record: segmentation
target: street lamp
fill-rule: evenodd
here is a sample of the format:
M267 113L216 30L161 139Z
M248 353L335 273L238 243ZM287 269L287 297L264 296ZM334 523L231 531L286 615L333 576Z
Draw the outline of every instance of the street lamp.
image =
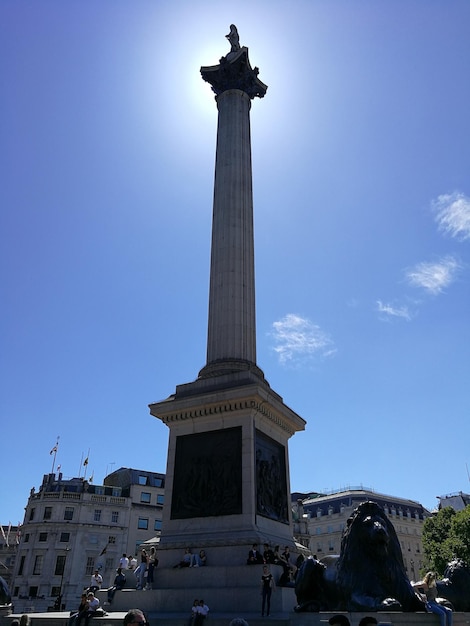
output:
M59 592L54 604L54 610L60 611L65 609L65 605L66 604L62 605L62 600L63 592L62 594L65 571L67 557L67 553L71 549L67 547L65 550L66 554L65 554L62 566L61 578Z

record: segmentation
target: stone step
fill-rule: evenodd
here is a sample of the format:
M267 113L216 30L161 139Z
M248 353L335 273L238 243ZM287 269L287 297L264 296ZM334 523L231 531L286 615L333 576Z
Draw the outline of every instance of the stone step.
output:
M107 605L107 591L103 590L96 593L104 610L126 611L130 608L138 607L148 612L158 611L168 613L186 611L188 617L195 598L204 599L211 611L235 613L241 611L256 613L261 611L261 585L262 565L212 566L175 569L171 568L162 568L155 572L154 588L150 591L124 589L116 592L111 605ZM296 604L294 587L276 587L272 593L271 602L272 612L290 613ZM276 581L280 578L283 569L279 566L270 566Z
M258 612L254 613L246 611L242 613L218 612L210 612L207 622L207 626L228 626L233 618L242 617L248 622L249 626L262 626L269 624L276 626L327 626L329 618L336 614L331 612L313 613L274 613L268 618L262 618ZM437 616L427 613L405 613L391 612L389 613L372 613L380 624L394 626L438 626L439 622ZM171 613L155 612L147 614L150 626L188 626L188 612ZM69 612L51 612L49 613L34 613L30 615L34 626L68 626ZM90 622L90 626L122 626L125 612L111 612L106 617L95 618ZM470 622L470 613L454 613L453 620L454 626L468 626ZM371 613L344 613L348 618L352 626L357 626L362 618ZM13 614L0 617L0 626L10 626L13 619L20 619L21 614Z

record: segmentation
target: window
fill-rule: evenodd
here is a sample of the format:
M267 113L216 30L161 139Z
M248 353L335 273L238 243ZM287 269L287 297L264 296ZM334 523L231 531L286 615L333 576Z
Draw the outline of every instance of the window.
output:
M56 559L55 570L55 575L59 575L60 576L64 574L66 557L65 555L58 555Z
M64 520L69 521L73 519L74 512L74 508L72 507L66 507L65 509L64 516Z
M142 503L146 503L150 504L151 500L151 494L147 492L141 492L141 496L140 500Z
M113 487L112 490L112 496L117 497L121 497L122 491L123 490L119 487Z
M95 568L94 563L94 557L87 557L86 567L85 574L87 576L91 576L94 571Z
M154 478L154 486L157 487L162 487L163 483L162 479L160 478Z
M39 542L46 542L47 540L48 533L46 532L40 532L39 535Z
M46 506L44 510L43 520L50 520L52 516L52 507L50 506Z
M62 532L60 535L60 539L59 541L63 543L66 543L70 541L70 533L68 532Z
M33 571L33 575L40 575L42 574L43 560L43 555L36 555L34 565Z
M103 486L95 486L95 487L94 493L97 495L105 495L105 490Z
M24 542L26 542L24 543L29 542L30 534L28 533L26 533L24 537Z
M159 505L163 505L164 503L164 494L158 494L157 497L157 504Z
M25 562L25 555L22 555L20 561L18 572L18 574L20 577L23 573L24 566Z
M34 598L36 598L38 593L38 586L30 586L29 589L28 593L29 597Z
M94 521L97 522L101 521L101 510L95 509L94 512Z
M108 544L115 544L116 542L116 537L114 536L109 536L108 539Z
M111 516L111 522L114 523L118 523L119 517L119 512L117 511L112 511Z
M148 519L146 518L139 518L138 521L138 529L147 530L148 530Z
M162 525L162 521L160 520L155 520L154 526L154 530L157 531L161 531Z
M138 484L143 486L147 485L147 476L139 475L138 480Z
M30 512L29 521L33 521L35 516L35 508L31 508Z

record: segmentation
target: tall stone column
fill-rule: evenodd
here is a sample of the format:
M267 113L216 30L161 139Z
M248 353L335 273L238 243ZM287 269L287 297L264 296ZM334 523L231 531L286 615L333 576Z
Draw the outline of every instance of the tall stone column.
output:
M150 412L170 429L161 540L159 569L175 563L186 545L209 550L211 566L244 565L248 549L253 542L293 546L288 453L287 441L294 433L304 429L305 421L285 405L281 397L271 389L256 361L254 250L250 115L251 99L265 96L267 87L258 78L258 70L250 66L247 47L239 47L237 39L232 38L232 51L221 59L219 65L201 68L202 77L210 84L216 96L218 121L214 192L207 355L207 362L195 381L177 386L176 391L165 400L150 405ZM214 578L222 575L211 567Z
M207 352L207 364L200 373L201 378L244 370L252 370L263 378L262 372L256 365L256 335L253 210L250 121L251 98L264 96L267 88L257 77L258 69L251 69L246 46L231 51L217 66L201 68L202 77L210 83L215 94L218 110L218 123L214 191Z

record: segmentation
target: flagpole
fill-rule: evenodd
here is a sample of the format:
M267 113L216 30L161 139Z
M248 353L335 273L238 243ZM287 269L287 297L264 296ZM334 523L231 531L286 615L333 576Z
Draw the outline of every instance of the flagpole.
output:
M53 452L53 459L51 472L53 475L54 471L54 470L56 458L59 442L60 436L57 436L56 444L55 445L51 451L51 455Z
M82 451L81 459L79 469L78 479L79 478L81 477L81 470L83 462L83 453Z
M86 474L87 468L89 461L90 449L88 449L88 450L87 456L83 464L85 468L84 473L84 480L86 480Z

